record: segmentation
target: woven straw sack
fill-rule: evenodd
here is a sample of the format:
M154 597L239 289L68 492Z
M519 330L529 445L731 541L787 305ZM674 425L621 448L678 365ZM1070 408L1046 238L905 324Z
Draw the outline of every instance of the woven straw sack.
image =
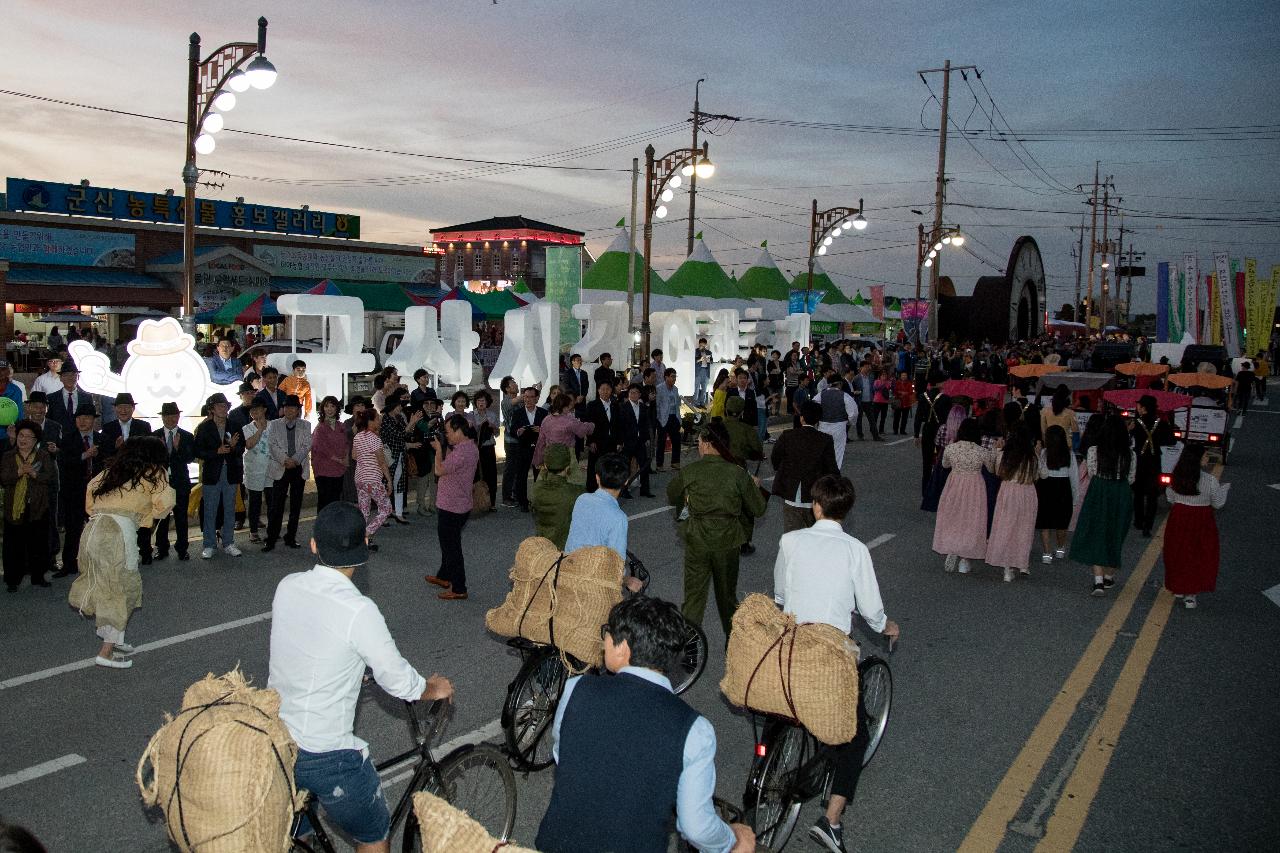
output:
M210 674L187 689L180 713L170 716L148 744L137 766L136 779L145 805L161 807L171 841L184 853L239 853L243 851L287 851L291 845L289 832L295 812L300 808L306 795L294 786L293 771L298 749L278 715L280 700L276 691L252 689L238 669L219 677ZM143 779L149 764L151 780Z
M513 586L504 603L486 613L485 625L499 636L520 637L541 644L551 644L552 615L554 619L555 646L589 666L601 664L603 651L599 627L607 621L609 610L621 600L622 560L612 549L602 546L591 546L563 555L555 545L543 537L529 537L520 544L510 574Z
M434 794L424 791L413 795L413 808L419 824L423 853L529 853L538 853L532 849L501 842L494 838L477 822L461 810Z
M769 597L754 593L742 601L734 615L721 690L733 705L797 720L819 741L831 745L847 743L856 735L858 691L858 651L852 640L833 626L813 623L797 624L793 616L781 612Z

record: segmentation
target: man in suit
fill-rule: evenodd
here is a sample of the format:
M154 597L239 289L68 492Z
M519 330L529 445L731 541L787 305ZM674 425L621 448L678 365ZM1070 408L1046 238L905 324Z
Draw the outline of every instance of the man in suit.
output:
M93 397L77 387L79 373L74 363L69 360L63 362L59 372L62 387L52 395L48 395L48 418L59 423L65 435L76 430L76 414L84 406L94 407Z
M267 412L268 420L274 420L281 417L281 410L288 395L278 387L279 373L276 368L268 366L262 370L263 389L257 393L257 398L264 400L267 405Z
M537 388L529 387L522 390L523 404L512 410L511 423L517 439L515 447L516 455L514 460L508 460L508 464L514 463L515 478L514 487L515 499L522 511L529 512L528 489L528 477L532 462L533 452L541 425L548 412L537 404L539 393Z
M133 418L135 402L131 394L123 392L114 397L113 408L116 416L116 420L105 423L101 432L102 442L103 466L105 467L113 456L122 448L127 440L134 437L150 435L152 431L147 423ZM139 561L141 565L150 565L152 561L152 548L151 537L153 530L149 527L138 527L137 540L139 551Z
M173 514L176 541L173 546L180 561L188 561L188 509L192 487L188 465L195 460L195 439L193 434L178 427L180 412L176 403L167 401L161 407L162 427L154 435L163 441L169 455L169 483L175 489L176 499ZM170 516L165 516L156 527L156 558L162 560L167 557L170 547L168 536Z
M629 387L626 400L617 406L615 433L620 441L622 453L640 474L641 497L653 497L650 487L650 472L647 439L651 431L648 419L648 412L641 400L641 388L637 383ZM632 498L629 489L624 489L621 493L622 498ZM590 466L592 473L595 466ZM593 479L590 472L588 478ZM601 428L598 424L596 430Z
M570 358L570 368L562 373L561 380L562 390L574 398L574 414L580 420L586 421L586 409L590 383L586 371L582 368L583 360L581 354L573 353ZM575 441L575 448L578 458L581 458L584 441L578 437Z
M270 483L271 499L268 515L267 535L262 551L271 552L280 537L287 492L289 507L289 518L283 541L290 548L299 548L297 533L305 483L310 474L311 424L300 417L302 405L297 395L286 395L281 408L281 417L269 423L265 438L268 444L267 478Z
M744 409L740 420L750 426L756 429L758 415L757 411L756 390L751 385L751 374L746 368L740 367L734 370L733 383L728 386L726 393L727 397L741 397L744 402Z
M82 532L86 522L85 499L87 483L102 469L101 436L93 430L97 412L91 402L85 402L75 411L72 428L63 434L59 452L59 471L60 513L64 531L62 555L62 568L54 574L55 578L78 574L78 550Z
M24 416L41 427L43 446L57 465L59 457L59 450L63 431L60 424L47 418L47 397L43 391L34 390L29 393L24 408ZM49 547L46 568L46 573L52 574L57 572L56 560L59 549L58 523L56 523L58 502L60 498L60 478L55 477L49 488L49 517L54 520L48 527L49 536L48 541Z
M599 366L595 369L593 377L593 384L598 390L602 382L608 382L611 387L616 384L616 374L612 366L612 356L608 353L603 353L598 357Z
M228 429L229 400L220 391L207 398L209 417L198 425L195 435L195 456L203 462L201 477L202 501L202 559L211 559L215 552L218 510L223 508L221 530L223 552L232 557L239 557L243 553L234 545L234 514L236 489L243 480L243 442L240 435Z
M816 428L822 417L822 405L810 400L799 407L802 426L784 431L773 446L770 461L775 473L771 488L772 494L782 498L784 533L809 527L814 523L811 493L812 485L822 476L839 476L832 436Z
M608 379L597 382L597 399L588 404L586 412L587 420L595 425L593 432L588 438L588 456L586 480L586 492L594 492L597 487L595 473L597 460L603 455L617 451L620 444L621 428L619 406L613 398L613 382ZM648 435L647 431L642 434L647 442ZM643 401L640 408L647 413Z
M205 360L213 383L219 385L228 385L241 381L244 373L243 364L233 356L234 342L228 338L224 338L218 341L214 354Z

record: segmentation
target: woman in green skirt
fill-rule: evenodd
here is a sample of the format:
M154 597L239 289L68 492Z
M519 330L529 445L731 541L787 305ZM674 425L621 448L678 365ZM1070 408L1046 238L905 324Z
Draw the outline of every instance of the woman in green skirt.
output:
M1131 524L1133 501L1131 486L1135 479L1137 462L1124 419L1113 413L1106 416L1100 441L1087 450L1086 463L1090 478L1069 555L1075 561L1093 565L1092 596L1101 596L1115 584L1114 573L1119 568L1124 540Z

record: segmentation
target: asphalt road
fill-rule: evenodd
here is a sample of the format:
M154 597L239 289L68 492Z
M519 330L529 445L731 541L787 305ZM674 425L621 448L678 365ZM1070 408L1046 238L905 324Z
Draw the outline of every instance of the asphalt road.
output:
M846 818L846 838L860 850L1171 850L1280 849L1277 781L1280 777L1280 666L1280 606L1262 592L1278 584L1280 467L1270 438L1280 426L1280 401L1247 417L1223 476L1234 486L1222 513L1223 567L1218 593L1202 596L1198 611L1170 610L1155 540L1129 537L1120 582L1108 598L1090 598L1088 570L1070 563L1032 564L1032 579L1003 584L997 570L979 566L971 576L945 574L929 547L934 517L918 511L919 454L910 441L852 442L844 466L860 491L848 531L875 547L872 551L889 615L902 626L902 640L892 659L896 703L885 739ZM271 593L283 574L310 568L305 551L278 550L267 556L243 542L245 558L158 564L144 570L145 604L129 624L129 641L149 645L129 671L107 671L87 665L98 645L91 625L66 607L67 580L0 598L4 653L0 663L0 817L29 826L54 851L169 851L163 826L143 810L133 779L136 760L166 710L177 710L184 687L206 674L239 666L260 684L266 681ZM421 671L446 673L457 686L456 712L443 739L491 735L518 658L483 628L483 614L505 596L510 557L532 523L518 511L503 510L470 523L465 532L471 600L440 602L421 576L439 560L434 521L413 516L413 526L387 529L362 585L379 604L402 651ZM711 607L705 623L713 653L705 675L686 697L717 728L719 795L738 801L752 754L752 725L719 696L723 640ZM679 600L682 557L669 512L653 499L624 502L632 517L630 545L652 571L651 594ZM356 728L382 758L407 748L408 731L394 702L363 703ZM743 559L739 592L768 591L781 521L776 500L756 531L757 554ZM518 778L517 840L530 842L547 804L551 771ZM800 833L787 849L818 849ZM818 813L811 803L801 816L802 831Z

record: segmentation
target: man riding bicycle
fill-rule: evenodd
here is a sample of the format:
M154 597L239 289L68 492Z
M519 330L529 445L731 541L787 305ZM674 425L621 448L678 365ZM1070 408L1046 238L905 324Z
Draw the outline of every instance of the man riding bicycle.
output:
M582 675L566 682L556 713L553 730L553 756L558 764L551 802L541 824L534 846L547 853L614 850L662 853L668 849L668 824L674 810L677 830L692 846L705 853L752 853L755 834L745 824L727 824L717 816L712 799L715 789L715 733L710 723L674 694L664 671L685 643L688 628L678 608L668 602L638 595L614 606L603 629L605 667L614 675Z
M816 480L811 490L815 522L812 527L785 533L780 539L774 574L776 603L800 623L825 623L849 634L852 626L852 612L857 611L872 629L895 641L900 633L898 625L886 617L870 553L863 543L843 531L842 523L855 502L854 486L847 477L828 475ZM852 742L834 748L831 796L826 812L810 830L810 836L834 853L847 853L842 838L841 816L848 801L853 798L858 783L869 738L867 721L859 708L858 732Z
M617 453L609 453L598 459L595 475L597 490L580 495L573 505L569 530L564 549L566 553L585 547L602 546L612 548L626 564L629 520L618 504L618 497L628 481L629 465L625 457ZM623 585L635 593L643 587L641 581L633 577L624 577Z
M369 560L364 517L354 504L337 501L325 507L316 518L311 546L319 561L311 571L290 574L279 582L273 601L268 686L281 695L280 717L300 748L294 773L298 787L311 791L331 821L356 840L358 853L386 853L389 849L390 814L366 742L354 736L353 723L366 665L381 688L405 701L451 699L454 687L438 674L426 680L400 655L376 604L357 590L352 575ZM311 831L304 820L299 837Z

